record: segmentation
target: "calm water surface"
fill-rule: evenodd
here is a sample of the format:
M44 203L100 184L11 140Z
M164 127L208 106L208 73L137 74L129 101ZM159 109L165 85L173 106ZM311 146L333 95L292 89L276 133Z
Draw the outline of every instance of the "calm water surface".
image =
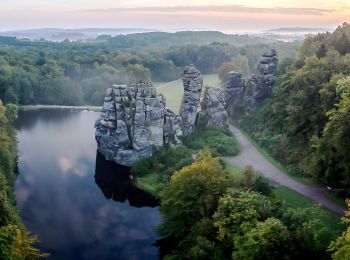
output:
M17 124L19 159L19 174L16 184L16 197L18 206L21 210L24 223L31 232L38 235L41 242L39 246L43 251L51 253L50 259L158 259L158 249L152 245L158 239L154 229L160 222L158 202L148 194L138 189L130 183L128 176L128 169L106 161L96 150L93 124L100 114L95 112L77 111L72 111L61 109L43 109L41 110L20 112Z

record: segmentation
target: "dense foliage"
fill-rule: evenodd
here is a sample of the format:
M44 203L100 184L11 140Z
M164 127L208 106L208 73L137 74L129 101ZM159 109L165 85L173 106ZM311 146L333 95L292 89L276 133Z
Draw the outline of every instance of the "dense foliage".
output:
M202 149L206 147L210 149L212 153L216 156L233 156L238 154L240 150L239 145L234 137L228 128L224 127L197 127L196 131L193 135L183 138L184 144L189 148L194 150L198 150Z
M104 91L113 84L126 84L142 81L154 81L161 82L174 80L179 78L182 67L189 64L193 64L204 74L215 73L222 63L237 60L247 70L253 71L263 51L271 45L278 49L282 56L294 58L296 55L297 43L275 43L263 44L270 42L263 39L245 36L230 36L219 33L201 32L184 32L175 34L159 33L144 33L125 36L119 36L106 40L99 40L88 43L73 42L65 41L60 43L54 42L18 40L6 37L0 37L0 97L5 103L28 104L44 104L75 105L84 104L101 105L104 95Z
M332 259L337 260L350 259L350 222L349 218L350 216L350 200L347 200L347 203L348 209L345 213L345 217L342 219L343 223L347 225L347 229L334 241L333 240L329 247L329 251L332 252Z
M164 147L156 152L151 157L138 161L133 165L131 169L131 173L135 176L142 187L155 194L157 194L164 189L165 186L169 183L170 177L175 171L179 170L183 167L192 163L193 162L191 150L184 146L180 146L175 148L171 149Z
M343 195L350 195L350 145L349 141L350 137L350 101L350 51L348 43L350 39L350 24L344 24L331 33L325 33L306 39L301 48L299 54L300 58L294 63L289 60L282 62L279 72L278 83L274 90L274 95L254 112L248 115L244 115L244 119L240 122L243 128L275 157L281 161L287 166L291 173L311 176L320 183L330 186Z
M159 228L159 233L165 240L173 241L173 246L165 252L165 259L288 259L329 259L330 255L326 254L329 243L337 235L331 227L327 226L320 219L322 215L319 207L289 209L272 195L264 195L258 191L250 188L260 185L246 185L259 178L251 178L251 167L247 168L242 179L238 179L224 169L219 159L212 156L208 149L200 153L194 163L176 172L172 176L169 184L161 194L161 211L163 218L163 222Z
M6 107L0 102L0 259L8 260L17 259L35 259L42 255L40 253L37 249L33 248L33 244L36 242L36 238L30 235L25 229L21 223L17 210L14 204L13 193L13 187L16 176L15 174L16 144L15 133L12 124L17 116L17 107L9 103Z

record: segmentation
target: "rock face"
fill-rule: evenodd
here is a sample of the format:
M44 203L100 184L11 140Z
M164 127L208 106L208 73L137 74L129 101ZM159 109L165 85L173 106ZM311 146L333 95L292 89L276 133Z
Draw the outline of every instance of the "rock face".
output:
M196 126L198 113L206 113L209 126L226 126L229 118L233 118L238 105L245 105L248 109L253 108L263 100L272 94L272 89L276 81L276 74L278 61L276 51L272 50L264 53L258 68L258 73L251 78L246 85L241 73L234 71L230 72L229 79L225 89L210 87L205 89L202 103L201 98L203 83L203 79L200 72L192 65L186 66L182 75L182 79L184 90L184 94L179 116L166 108L166 99L162 96L158 96L155 89L151 83L140 83L129 86L125 85L115 85L111 88L107 89L101 116L95 124L98 149L106 159L125 166L132 166L137 160L149 157L165 144L172 146L181 144L181 137L194 134Z
M204 97L201 104L202 112L205 112L208 118L208 125L211 126L226 126L228 122L228 114L226 110L226 101L225 92L222 88L207 87L204 93Z
M276 78L278 62L277 54L275 49L271 49L271 50L264 53L259 63L258 68L257 74L252 77L249 81L247 86L250 90L251 94L248 100L248 102L252 108L256 107L263 100L268 97L272 96L272 89L276 82Z
M140 159L147 158L166 143L175 145L181 143L179 138L182 133L180 128L179 117L167 110L165 106L165 98L162 96L157 96L155 88L149 83L139 83L131 86L121 85L115 85L111 88L107 89L102 112L100 117L95 124L96 132L96 138L99 150L104 156L108 160L114 161L121 165L130 166Z
M180 114L182 122L181 123L183 131L184 136L190 135L195 132L195 127L198 111L200 104L201 93L203 84L203 79L200 72L192 65L186 66L182 75L182 80L184 88L184 93L183 102L180 110Z
M231 118L234 114L235 108L238 103L242 101L244 96L245 90L245 84L242 73L236 71L233 71L229 72L229 78L227 84L226 83L225 96L226 104L227 104L226 108L229 115Z

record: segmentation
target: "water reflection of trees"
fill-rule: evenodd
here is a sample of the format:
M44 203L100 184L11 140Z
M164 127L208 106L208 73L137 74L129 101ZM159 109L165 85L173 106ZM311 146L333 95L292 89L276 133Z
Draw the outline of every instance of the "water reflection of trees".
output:
M15 128L18 130L29 130L35 126L37 125L38 121L40 121L47 124L51 122L59 123L60 122L65 120L69 120L72 116L75 116L79 114L77 113L72 113L72 111L68 109L39 109L35 110L19 111L19 119L15 124Z
M112 199L119 202L124 202L128 200L130 205L134 207L155 207L159 205L159 200L150 194L142 190L135 186L129 177L129 173L130 169L128 167L122 166L110 161L106 160L101 153L97 152L96 156L96 160L95 181L103 193L106 199Z

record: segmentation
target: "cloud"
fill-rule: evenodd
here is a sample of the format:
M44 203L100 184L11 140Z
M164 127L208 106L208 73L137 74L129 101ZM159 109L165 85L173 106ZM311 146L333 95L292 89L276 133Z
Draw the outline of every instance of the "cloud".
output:
M250 7L242 5L234 5L212 6L206 5L204 6L188 6L166 7L148 7L126 8L93 9L86 10L82 10L82 12L93 13L129 13L150 14L167 15L174 14L174 15L190 13L194 14L211 13L231 13L272 14L304 15L319 16L329 14L335 12L335 9L310 8L286 7L276 7L266 8Z

